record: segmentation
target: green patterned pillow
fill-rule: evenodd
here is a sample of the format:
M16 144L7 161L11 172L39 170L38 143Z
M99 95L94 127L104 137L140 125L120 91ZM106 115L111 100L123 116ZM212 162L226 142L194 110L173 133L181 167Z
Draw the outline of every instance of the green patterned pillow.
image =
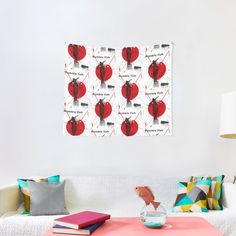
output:
M194 182L200 180L200 179L204 180L209 179L207 180L212 180L208 195L207 196L207 208L210 210L221 210L223 209L222 202L222 186L223 180L225 176L224 175L220 175L220 176L211 177L207 176L201 176L197 177L191 176L190 181Z
M179 182L178 187L178 192L176 200L174 204L173 211L174 212L208 212L207 205L207 196L211 184L211 180L200 180L196 182Z
M25 211L21 213L24 214L29 214L30 208L30 195L27 181L44 182L55 183L59 183L60 181L60 175L55 175L57 176L52 176L45 178L41 178L36 180L30 179L17 179L18 187L19 187L22 194L23 195L24 209Z

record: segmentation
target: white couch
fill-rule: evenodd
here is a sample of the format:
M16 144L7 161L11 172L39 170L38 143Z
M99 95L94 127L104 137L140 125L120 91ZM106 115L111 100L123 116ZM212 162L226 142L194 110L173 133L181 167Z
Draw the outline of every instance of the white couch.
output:
M236 185L229 183L223 183L223 198L224 210L220 211L212 211L208 213L171 213L171 208L175 200L177 191L177 185L178 181L188 180L185 178L172 177L166 178L156 176L148 177L141 176L137 177L126 176L79 176L75 177L65 177L66 181L66 187L65 191L67 208L71 213L86 210L100 211L109 213L113 216L139 216L139 213L144 204L142 200L136 195L133 189L138 185L147 185L151 187L155 195L157 200L162 202L170 215L175 216L200 216L205 218L214 225L226 236L236 236ZM29 216L19 214L22 210L18 189L15 185L0 188L0 236L39 236L49 228L53 223L53 219L60 216Z

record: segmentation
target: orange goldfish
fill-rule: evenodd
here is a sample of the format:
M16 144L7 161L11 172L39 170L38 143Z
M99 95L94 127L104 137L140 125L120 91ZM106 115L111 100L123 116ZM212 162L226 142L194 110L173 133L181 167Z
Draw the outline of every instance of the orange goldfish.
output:
M148 186L136 186L138 187L134 187L136 188L134 189L138 196L143 199L146 205L152 204L155 210L157 209L160 204L160 202L156 202L153 194L151 190Z

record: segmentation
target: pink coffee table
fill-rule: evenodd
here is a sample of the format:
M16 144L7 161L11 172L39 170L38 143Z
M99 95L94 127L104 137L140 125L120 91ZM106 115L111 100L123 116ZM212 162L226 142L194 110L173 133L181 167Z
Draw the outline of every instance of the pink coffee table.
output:
M136 236L192 236L224 236L221 232L209 223L204 219L200 217L167 217L167 221L165 226L161 229L150 229L143 226L138 217L128 217L124 218L123 217L119 218L113 218L109 220L102 226L93 233L92 236L119 236L123 235ZM47 233L42 236L56 236L57 234L52 233L52 228ZM63 236L69 236L64 234L58 234L58 235Z

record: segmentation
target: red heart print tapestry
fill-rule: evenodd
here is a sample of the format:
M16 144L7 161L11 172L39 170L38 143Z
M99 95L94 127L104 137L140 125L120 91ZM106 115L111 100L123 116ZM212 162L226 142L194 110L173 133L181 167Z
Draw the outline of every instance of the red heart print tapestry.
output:
M98 47L89 47L79 44L66 44L65 49L65 89L64 112L64 119L63 134L77 137L84 136L106 137L111 136L149 136L172 135L172 104L171 100L172 88L172 43L165 43L147 47L142 47L132 46L120 48Z

